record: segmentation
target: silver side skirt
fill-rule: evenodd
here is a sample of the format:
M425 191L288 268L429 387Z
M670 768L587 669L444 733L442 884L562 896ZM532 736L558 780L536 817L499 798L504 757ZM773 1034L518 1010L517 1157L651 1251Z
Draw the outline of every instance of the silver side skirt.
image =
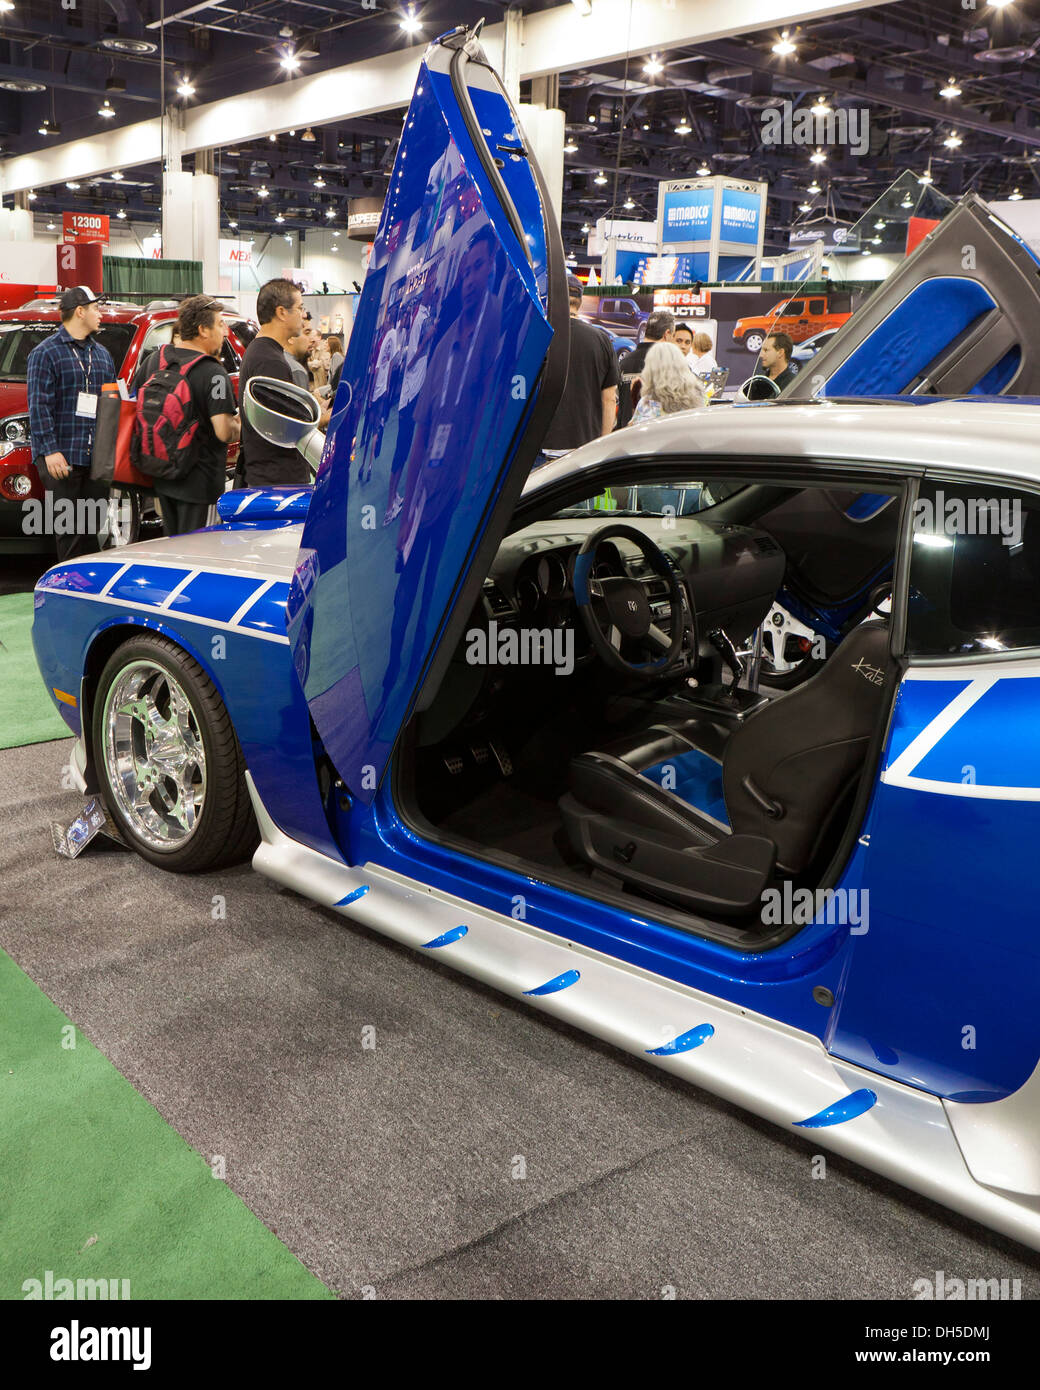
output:
M981 1186L968 1170L941 1099L830 1056L816 1037L586 948L520 920L476 906L373 863L349 868L285 836L274 824L246 775L262 836L253 867L290 889L415 949L426 950L453 967L619 1047L810 1140L814 1148L827 1148L1036 1249L1040 1249L1040 1204Z

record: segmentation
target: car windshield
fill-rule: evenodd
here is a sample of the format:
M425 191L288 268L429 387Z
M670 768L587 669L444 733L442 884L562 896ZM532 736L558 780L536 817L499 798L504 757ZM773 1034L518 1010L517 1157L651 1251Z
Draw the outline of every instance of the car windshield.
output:
M628 517L649 516L657 517L688 516L705 510L741 490L746 483L712 478L710 483L699 481L666 484L648 483L630 486L608 488L599 495L563 509L556 513L557 517L577 517L596 512L610 513L612 517Z
M0 382L25 381L27 377L27 361L31 350L57 330L60 324L53 322L0 321ZM133 324L106 323L102 325L96 336L98 341L107 348L119 370L135 332Z

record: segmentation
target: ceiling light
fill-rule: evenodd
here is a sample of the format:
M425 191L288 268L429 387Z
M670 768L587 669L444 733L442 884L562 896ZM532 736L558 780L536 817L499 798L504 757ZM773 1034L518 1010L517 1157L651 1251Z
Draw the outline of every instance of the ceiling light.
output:
M229 228L233 230L237 229L239 223L235 220L230 220L228 224Z
M591 229L589 224L585 223L581 229L582 234L588 234Z
M98 109L97 114L103 118L110 119L115 117L116 113L110 102L106 99Z
M326 183L323 178L319 174L319 177L313 181L313 186L320 189L326 187Z
M73 190L78 190L81 186L79 182L72 180L66 182L66 188Z
M1021 200L1024 197L1017 186L1016 186L1008 196L1008 200L1015 201Z
M876 237L871 238L871 243L874 245L882 245L882 239L878 236L874 236Z
M416 17L413 9L410 8L400 20L400 28L406 33L410 34L418 32L422 27L421 23Z
M13 1L14 0L0 0L0 12L7 13L13 11L15 7Z
M711 170L707 163L702 161L696 172L697 176L702 177L707 177L711 175Z
M684 136L690 133L692 129L685 116L675 128L675 132L677 135Z
M821 187L818 182L814 179L812 183L807 187L807 192L812 195L818 195L821 191Z
M909 209L914 205L909 193L906 193L900 204L901 207L905 209Z
M825 96L821 94L817 100L810 109L812 116L823 116L829 114L831 110Z
M292 244L292 238L291 234L284 234L284 238L287 243Z
M332 219L335 215L335 210L333 207L329 207L326 211L326 218Z
M812 209L812 204L804 202L799 205L799 211L803 213L809 213Z
M46 224L46 228L49 232L55 230L55 223L52 221Z
M261 198L267 198L270 192L265 185L262 184L257 190L257 196Z
M601 171L594 177L594 183L601 186L606 184L608 181L607 176Z
M578 147L573 139L569 139L563 148L565 153L573 153L577 151Z
M867 256L871 255L872 253L868 246L862 249L862 255Z
M952 75L947 84L939 90L939 95L944 98L951 99L962 95L962 90L957 84Z
M932 184L933 180L932 174L927 170L918 177L918 184L928 185Z
M196 89L189 79L186 77L181 80L176 89L177 94L182 97L188 98L194 95Z
M641 126L643 131L648 131L652 128L649 123L645 123Z
M125 209L120 208L116 214L117 218L121 220L125 220L127 216Z
M587 17L591 14L592 10L591 0L571 0L572 3L582 17Z
M1013 2L1013 0L989 0L989 2L993 8L1002 8Z
M644 73L651 76L655 76L664 70L664 66L659 60L656 55L650 55L643 67Z
M37 197L35 191L30 190L27 195L27 201L35 201Z
M299 70L300 66L300 60L292 49L287 49L281 57L280 62L281 66L288 72L293 72Z
M285 219L283 215L279 213L275 218L275 222L280 224L284 223Z
M45 118L38 129L38 134L47 136L61 133L61 123L58 121L49 121Z
M596 125L597 121L597 117L595 113L591 113L588 118L589 125Z
M954 130L942 141L945 147L953 149L958 148L963 142Z
M311 128L306 128L301 135L301 140L307 142L315 142L317 138Z
M782 33L780 39L775 42L772 46L772 52L780 56L786 56L796 52L796 45L789 39L789 31L785 29Z
M827 156L822 150L817 148L810 157L810 162L814 164L821 164L826 161Z
M882 230L887 226L886 222L882 219L878 219L874 225L876 230Z
M624 203L623 206L626 210L630 210L635 208L635 203L633 199L629 196Z
M123 172L119 170L113 170L109 176L112 180L119 181L123 180L124 176Z
M277 135L273 132L269 134L269 141L274 142L277 140Z

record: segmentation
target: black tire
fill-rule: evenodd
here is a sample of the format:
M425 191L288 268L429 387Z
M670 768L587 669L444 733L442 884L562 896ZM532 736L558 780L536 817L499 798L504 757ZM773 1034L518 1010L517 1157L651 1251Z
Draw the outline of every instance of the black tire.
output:
M125 839L148 862L173 872L196 873L219 869L249 859L259 842L259 832L245 780L245 763L230 717L211 680L201 666L172 641L155 635L141 635L122 643L107 661L94 691L91 735L95 766L102 798ZM169 849L156 849L142 838L124 812L111 781L102 726L106 700L117 679L133 662L149 662L176 680L188 702L205 753L205 794L195 827L184 843Z

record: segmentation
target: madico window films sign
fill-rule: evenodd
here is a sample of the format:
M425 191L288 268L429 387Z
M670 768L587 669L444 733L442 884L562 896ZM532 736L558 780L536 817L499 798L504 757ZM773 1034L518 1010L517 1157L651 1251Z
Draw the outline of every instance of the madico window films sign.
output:
M668 244L707 241L711 239L715 196L715 191L712 185L696 187L666 189L663 197L662 244Z
M719 242L757 246L759 239L759 229L762 207L762 196L756 191L749 191L723 186L721 220Z

